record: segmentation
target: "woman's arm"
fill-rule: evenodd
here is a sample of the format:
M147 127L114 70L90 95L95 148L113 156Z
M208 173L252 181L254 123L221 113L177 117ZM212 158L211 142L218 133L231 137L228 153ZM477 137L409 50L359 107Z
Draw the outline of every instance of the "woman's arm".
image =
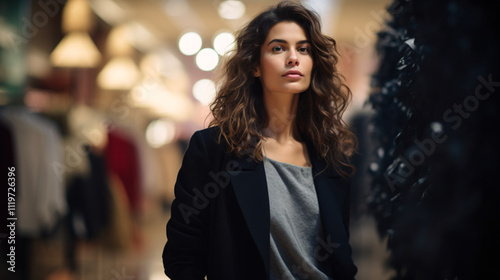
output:
M196 132L191 139L180 169L175 186L175 197L171 209L171 217L167 225L167 242L164 249L163 255L163 259L165 274L173 280L179 280L204 279L207 269L207 259L208 215L209 210L206 204L198 195L203 189L204 184L208 181L209 165L207 150L200 132Z

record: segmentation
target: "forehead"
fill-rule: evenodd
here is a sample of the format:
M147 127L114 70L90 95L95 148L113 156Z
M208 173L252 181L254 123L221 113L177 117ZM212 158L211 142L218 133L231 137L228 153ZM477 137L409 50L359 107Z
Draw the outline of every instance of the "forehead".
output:
M291 21L282 21L273 26L270 30L266 38L266 43L274 39L281 39L285 40L290 43L298 41L307 40L307 37L304 29L300 25L295 22Z

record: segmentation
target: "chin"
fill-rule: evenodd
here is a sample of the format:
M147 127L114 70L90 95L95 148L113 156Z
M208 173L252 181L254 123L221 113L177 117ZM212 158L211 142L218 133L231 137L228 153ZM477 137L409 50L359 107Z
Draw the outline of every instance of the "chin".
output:
M304 92L308 90L309 86L283 86L285 87L275 88L269 88L268 91L271 92L275 92L285 94L298 94Z
M288 90L288 92L293 93L295 94L300 93L307 91L308 87L298 87L296 88L295 88Z

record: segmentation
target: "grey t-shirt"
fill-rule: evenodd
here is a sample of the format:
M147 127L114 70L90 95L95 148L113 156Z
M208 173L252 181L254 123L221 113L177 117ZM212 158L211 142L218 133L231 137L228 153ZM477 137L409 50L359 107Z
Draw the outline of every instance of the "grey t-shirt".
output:
M270 254L271 280L299 279L332 280L324 273L324 269L319 268L318 259L314 257L317 251L321 228L318 202L312 174L312 168L288 164L264 157L264 164L268 188L270 207Z

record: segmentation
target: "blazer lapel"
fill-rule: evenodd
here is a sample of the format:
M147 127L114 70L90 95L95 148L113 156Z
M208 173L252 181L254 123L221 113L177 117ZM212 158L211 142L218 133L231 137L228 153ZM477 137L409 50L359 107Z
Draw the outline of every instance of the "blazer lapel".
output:
M331 168L326 169L326 161L319 157L314 146L310 141L306 141L306 143L310 156L313 169L314 182L317 194L320 210L322 222L325 231L325 235L333 234L331 225L336 225L337 227L342 224L342 208L344 200L346 197L346 188L342 184L342 179L340 175ZM336 233L339 229L335 229Z
M313 168L314 182L317 194L324 236L323 244L329 247L336 256L350 256L350 247L348 241L348 236L346 226L343 219L344 204L348 196L348 187L340 175L331 168L324 170L326 166L326 162L318 157L316 151L310 142L307 142Z
M266 271L269 275L270 267L269 269L270 231L270 216L268 190L263 162L256 162L247 156L236 159L238 165L241 169L234 171L229 171L234 191L239 205L251 234L263 259Z
M267 182L263 162L256 162L252 159L248 157L235 158L237 165L240 169L233 171L229 171L234 191L239 205L247 225L264 262L267 274L270 270L269 266L270 236L270 214L268 190ZM325 234L326 242L333 242L337 244L344 244L345 235L338 232L345 229L339 227L342 223L342 202L345 197L345 192L340 183L340 176L330 168L324 171L326 165L324 161L319 158L314 147L311 142L306 141L307 146L313 168L314 182L318 198L321 216L321 220Z
M326 174L320 174L314 179L322 223L325 237L330 239L336 243L344 243L346 236L344 232L346 231L342 214L344 201L346 198L346 192L339 181L339 177L333 177Z

